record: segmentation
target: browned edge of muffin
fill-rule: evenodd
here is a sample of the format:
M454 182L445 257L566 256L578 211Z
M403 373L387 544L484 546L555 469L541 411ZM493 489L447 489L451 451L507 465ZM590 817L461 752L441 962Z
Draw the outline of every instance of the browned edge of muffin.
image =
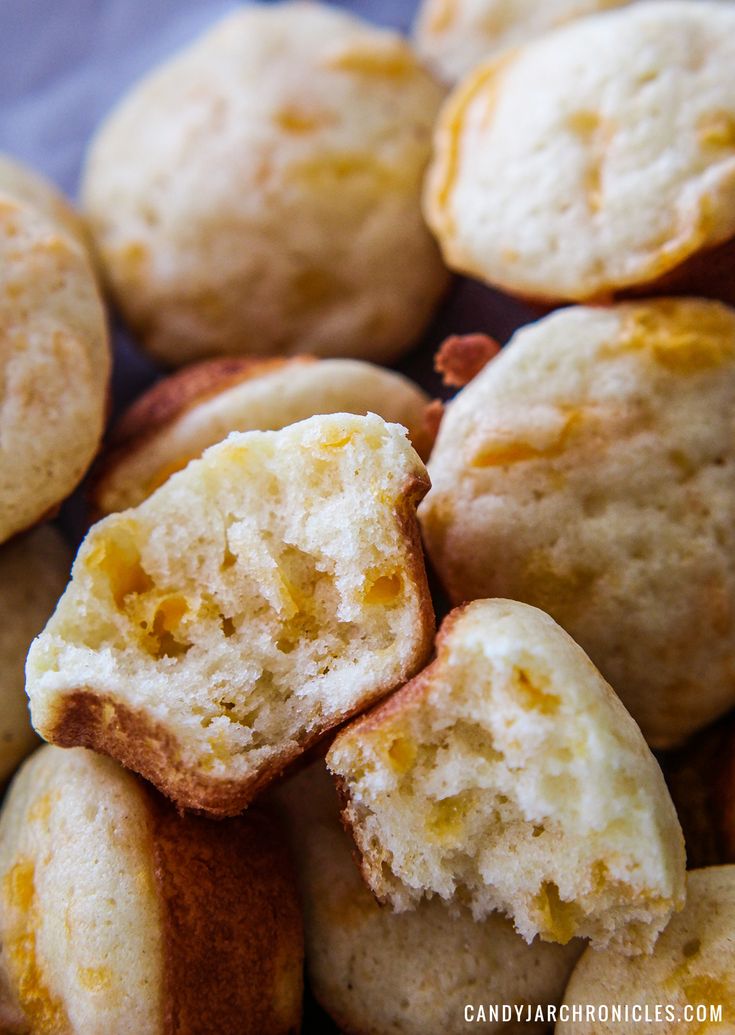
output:
M162 1035L202 1035L216 1031L220 1035L290 1035L299 1031L303 996L303 925L296 883L286 846L273 822L256 808L244 816L219 823L192 815L181 815L151 788L146 794L152 827L154 878L161 906L163 942Z

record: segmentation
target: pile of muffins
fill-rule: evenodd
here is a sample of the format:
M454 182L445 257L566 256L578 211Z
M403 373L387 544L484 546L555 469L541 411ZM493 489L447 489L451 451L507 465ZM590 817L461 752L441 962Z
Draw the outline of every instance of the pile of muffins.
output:
M9 782L0 814L0 1032L15 1035L277 1035L301 1031L304 986L344 1035L449 1035L467 1030L615 1034L650 1030L597 1006L668 1004L656 1032L734 1031L735 855L735 521L735 137L735 4L730 0L423 0L412 42L321 3L287 0L239 9L136 86L99 129L85 161L80 215L46 182L8 157L0 161L0 781ZM456 273L545 308L501 350L487 325L444 342L435 364L457 395L445 405L388 366L418 343ZM118 309L141 348L169 371L106 431L111 358L104 297ZM83 480L91 525L74 561L51 519ZM509 1024L491 1005L518 1008Z

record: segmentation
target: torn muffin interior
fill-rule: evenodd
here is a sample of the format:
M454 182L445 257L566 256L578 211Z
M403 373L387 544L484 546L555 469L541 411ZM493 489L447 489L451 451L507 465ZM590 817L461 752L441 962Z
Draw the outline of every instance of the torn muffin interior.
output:
M280 431L235 434L172 479L138 508L110 517L93 528L79 554L70 585L56 613L30 652L28 682L36 726L51 740L63 714L64 696L83 688L146 715L174 735L183 764L217 778L240 779L267 765L274 755L289 758L321 732L403 681L422 663L431 634L431 614L415 530L415 505L427 489L425 470L400 429L377 418L341 415L310 419Z
M376 894L398 909L412 908L422 897L435 895L470 906L478 919L497 909L512 917L520 934L565 943L575 936L589 937L596 946L612 944L631 954L649 949L673 912L683 904L684 868L683 839L662 775L633 720L581 650L549 617L534 608L508 601L478 601L452 613L440 635L437 660L392 699L339 735L327 758L345 797L345 815L363 856L363 872Z

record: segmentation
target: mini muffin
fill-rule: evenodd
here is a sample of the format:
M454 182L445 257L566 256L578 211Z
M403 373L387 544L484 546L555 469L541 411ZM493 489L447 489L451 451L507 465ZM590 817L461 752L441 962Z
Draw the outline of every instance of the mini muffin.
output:
M0 819L0 1028L11 1035L169 1035L174 1032L196 1035L283 1035L300 1030L303 945L298 898L285 848L267 819L253 810L246 818L217 823L177 814L169 803L112 761L80 749L67 752L46 745L26 763L13 784Z
M477 65L504 50L524 43L558 26L582 16L610 8L623 6L630 0L422 0L414 31L417 51L444 81L453 83L461 79Z
M45 526L0 547L0 700L0 785L7 779L22 759L38 742L32 729L24 687L24 666L27 652L32 640L43 628L66 585L71 565L71 554L60 534L52 526Z
M340 825L337 798L322 761L277 789L277 800L284 812L297 866L305 918L307 974L313 994L343 1032L364 1035L425 1035L436 1032L453 1035L466 1032L465 1005L478 1003L529 1007L558 1003L582 946L577 940L565 947L538 942L528 946L505 918L495 913L482 922L475 922L467 909L453 910L438 899L420 903L414 911L397 914L379 906L364 885L351 856L350 842ZM483 1031L539 1035L547 1030L545 1024L499 1024L473 1025Z
M110 362L105 316L91 266L74 215L52 187L8 159L0 159L0 381L0 542L35 524L72 492L93 458L102 436Z
M377 417L340 414L312 418L279 431L235 433L177 474L138 507L109 517L92 528L79 552L70 585L45 630L30 649L26 673L34 726L48 740L63 746L86 746L108 754L147 777L180 805L222 815L239 813L260 789L323 734L411 677L424 663L432 645L434 623L415 514L416 504L429 488L425 469L400 428Z
M89 224L111 286L124 315L154 357L171 366L219 354L290 354L301 352L389 361L417 340L447 283L447 275L420 212L421 183L430 154L432 128L444 93L400 37L325 5L296 2L247 6L228 16L197 42L140 83L102 126L90 150L82 193Z
M611 945L628 955L649 951L674 912L683 906L685 857L682 834L660 770L632 718L580 648L547 614L518 602L493 600L474 602L451 613L438 636L436 660L392 698L339 733L326 758L344 800L343 817L361 852L363 875L377 897L402 911L433 895L470 906L477 920L498 909L513 919L518 932L529 942L536 936L564 944L576 936L588 937L596 947Z
M404 376L368 363L344 359L315 361L312 357L297 357L289 360L242 358L213 360L184 369L158 383L128 410L113 433L111 450L102 458L92 496L97 513L106 514L137 505L170 476L233 431L276 430L316 414L340 412L377 412L386 420L406 425L413 445L425 460L434 440L427 413L429 397Z
M85 226L79 215L55 186L37 173L6 155L0 153L0 191L11 196L17 201L37 211L60 230L73 238L86 247L87 242Z
M735 78L729 73L735 60L735 4L703 0L640 3L581 19L476 68L446 105L435 136L435 153L425 195L425 211L450 266L510 292L546 302L601 300L628 291L700 293L735 300Z
M705 1032L729 1032L733 1030L733 1003L735 999L735 866L722 866L688 872L686 907L672 922L660 938L652 955L647 958L631 960L610 951L598 952L587 949L571 976L555 1031L559 1035L622 1035L645 1030L640 1026L645 1016L652 1024L644 1029L667 1035L700 1035ZM629 1005L642 1012L616 1018L610 1009L600 1010L601 1004ZM721 1012L718 1020L710 1011L718 1006ZM571 1012L574 1006L583 1008L576 1018Z
M735 401L735 312L719 304L695 300L661 300L606 308L567 308L519 331L512 341L448 406L430 462L433 489L420 514L429 555L453 602L497 595L522 600L549 612L581 645L621 697L653 746L674 745L735 705L735 445L731 428Z

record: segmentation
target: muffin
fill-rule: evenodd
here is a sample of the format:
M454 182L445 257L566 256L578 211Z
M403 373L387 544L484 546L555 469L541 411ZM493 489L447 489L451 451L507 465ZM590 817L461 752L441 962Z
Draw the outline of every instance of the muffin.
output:
M445 620L438 638L436 660L394 696L338 734L326 758L344 801L343 818L361 852L363 876L378 898L403 911L432 896L469 905L478 920L498 909L513 919L517 930L530 944L534 937L565 944L576 936L588 937L596 947L612 946L627 955L649 952L674 911L683 907L685 858L682 833L660 770L632 718L580 648L547 614L515 601L486 600L456 610Z
M676 744L735 705L735 456L731 424L735 397L735 312L719 304L696 300L662 300L603 308L569 307L519 331L508 346L449 404L429 465L433 488L420 512L426 547L452 602L499 595L528 602L550 613L583 648L618 693L652 745L662 748Z
M436 1032L459 1035L468 1029L464 1008L470 1003L474 1010L507 1004L524 1010L558 1003L583 944L577 940L564 947L536 941L529 947L514 931L512 925L498 913L476 923L466 908L454 910L438 899L421 902L414 911L397 914L378 905L362 882L350 853L350 842L339 822L338 801L322 761L277 788L277 802L283 810L297 868L304 911L307 973L312 992L342 1032L363 1035L425 1035ZM500 1022L471 1025L479 1030L514 1035L543 1035L545 1024Z
M339 414L312 418L279 431L235 433L191 463L136 508L109 517L93 527L79 551L70 584L49 624L30 650L26 673L34 725L45 739L63 746L85 746L106 753L148 778L179 805L219 815L236 814L289 763L326 732L405 681L424 664L432 645L434 623L415 514L416 505L429 487L424 466L399 427L376 417Z
M31 725L28 703L24 690L24 667L27 652L32 640L44 627L66 585L71 565L71 554L62 537L52 526L45 526L0 547L0 709L0 785L9 777L22 759L38 742Z
M481 62L509 48L518 46L558 26L582 16L610 8L623 6L630 0L509 0L422 0L414 29L415 44L418 52L439 77L449 83L456 83Z
M418 338L447 283L447 275L420 212L421 183L431 148L431 130L444 93L400 37L326 5L296 2L245 7L231 14L198 41L138 84L101 127L91 148L84 177L83 201L91 231L117 303L149 352L164 364L177 365L220 354L311 354L360 357L383 362L395 358Z
M0 361L2 447L0 451L0 543L40 521L74 490L96 453L103 430L110 359L104 311L76 218L52 187L9 159L0 159L0 338L4 341Z
M245 818L217 824L181 815L147 786L112 761L80 749L65 751L47 745L26 762L11 788L0 818L0 1022L2 1032L65 1035L165 1035L172 1032L227 1035L286 1035L300 1030L303 946L299 903L285 849L270 822L254 811Z
M735 4L702 0L639 3L579 20L481 65L464 80L445 107L436 132L434 157L425 192L425 212L450 267L514 294L546 302L607 300L623 292L694 293L735 300L735 82L729 72L735 58Z
M48 221L54 224L58 230L71 237L84 247L88 247L85 226L80 216L53 184L26 166L6 155L0 153L0 191L10 196L18 202L37 211Z
M733 1023L732 1007L735 984L733 973L733 933L735 929L735 866L724 866L691 871L688 875L687 906L671 923L659 940L652 955L647 958L631 960L609 951L597 952L588 949L581 958L569 982L556 1031L557 1035L620 1035L643 1030L640 1025L644 1018L652 1023L646 1029L669 1035L697 1035L704 1032L731 1032ZM604 1014L599 1004L620 1004L641 1011L616 1019L609 1008ZM572 1019L573 1006L583 1007L579 1017Z
M241 358L213 360L186 368L156 384L127 411L113 432L111 447L100 461L91 499L98 514L103 515L137 505L170 476L233 431L275 430L316 414L337 412L378 413L386 420L406 425L412 443L422 458L427 460L434 434L427 413L429 397L402 375L361 361L340 359L315 361L311 356L286 359Z

